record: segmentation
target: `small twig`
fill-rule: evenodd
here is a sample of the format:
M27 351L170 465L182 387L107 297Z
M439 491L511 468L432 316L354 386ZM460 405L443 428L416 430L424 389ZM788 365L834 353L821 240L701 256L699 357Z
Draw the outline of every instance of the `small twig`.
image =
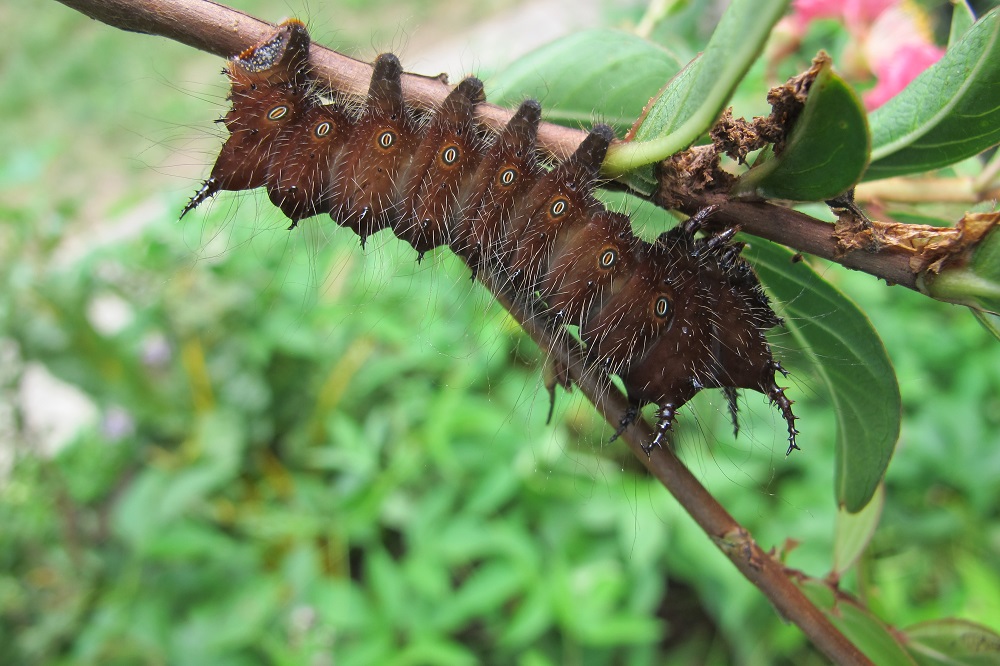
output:
M795 585L779 561L762 550L747 531L714 498L670 451L656 450L648 457L639 443L652 440L652 430L641 420L623 436L638 459L672 494L727 557L772 602L782 617L796 624L826 656L840 664L871 664L868 660ZM221 56L235 54L262 40L273 26L207 0L58 0L87 15L124 30L160 35ZM488 287L542 349L564 364L573 380L610 423L616 424L627 406L624 397L601 382L598 372L586 372L579 349L568 336L553 336L495 283L486 282ZM815 247L823 246L818 238L828 236L831 227L809 217L769 204L733 204L719 214L737 217L745 229L753 233L765 218L775 227L775 216L788 216L799 225L801 239L815 238ZM362 95L370 77L370 66L314 45L310 55L315 70L339 89ZM538 140L545 150L556 156L566 156L576 148L584 133L544 123ZM449 89L437 80L408 75L403 88L408 100L422 106L431 106L440 101ZM494 127L504 123L511 112L491 105L481 105L481 120ZM827 228L821 233L809 221Z
M210 0L57 0L90 17L122 30L166 37L186 45L226 58L243 51L264 39L274 29L273 25ZM371 65L312 43L310 51L310 63L316 76L328 82L332 88L348 94L362 96L366 93L372 72ZM403 78L404 95L408 103L420 108L437 108L451 88L436 77L407 74ZM539 131L539 145L554 157L561 159L568 157L586 136L586 132L543 122ZM477 119L489 127L501 128L514 113L509 109L486 103L477 106Z
M982 171L975 179L973 185L974 190L981 195L981 200L1000 198L1000 150L997 150L986 164Z
M854 191L857 202L888 201L907 203L950 203L973 204L983 201L1000 198L1000 187L990 185L998 173L991 173L988 166L977 178L965 177L929 178L891 178L859 184ZM1000 159L995 163L995 169L1000 170Z

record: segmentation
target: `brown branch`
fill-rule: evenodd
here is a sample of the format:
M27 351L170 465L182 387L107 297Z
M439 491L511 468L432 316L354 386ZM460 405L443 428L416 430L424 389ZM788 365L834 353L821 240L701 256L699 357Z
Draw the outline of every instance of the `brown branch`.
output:
M210 0L57 0L90 17L122 30L162 36L224 58L237 54L261 41L274 29L273 25ZM328 82L336 90L360 96L366 94L372 71L370 64L354 59L314 43L310 50L310 62L316 76ZM407 102L421 108L437 108L451 88L436 77L405 74L403 82L404 92ZM543 122L539 132L539 145L554 157L562 159L569 156L586 136L585 132ZM490 104L482 104L477 107L477 119L492 128L500 128L511 118L512 110Z
M782 617L796 624L826 656L840 664L871 664L868 660L795 585L780 562L762 550L747 531L712 496L670 451L657 450L647 457L639 443L653 439L649 425L640 421L623 435L638 459L671 493L737 568L770 600ZM260 41L273 26L207 0L58 0L91 17L121 29L163 36L221 56L237 53ZM611 424L616 424L628 405L619 392L610 390L597 373L586 372L578 349L568 336L554 336L532 317L530 311L504 293L498 284L486 284L541 348L568 367L572 379ZM310 57L316 71L338 89L363 94L370 76L370 66L314 45ZM811 218L769 204L734 204L723 213L737 218L746 230L756 233L757 224L770 220L770 227L780 226L774 219L783 216L796 222L803 241L829 234L829 224L822 233L808 223ZM409 100L423 106L432 105L446 94L448 88L438 80L408 75L403 88ZM546 124L540 134L540 143L553 155L568 155L584 136L581 132ZM494 126L502 124L510 114L497 106L483 106L482 121Z
M731 201L724 204L714 218L713 223L725 226L739 226L747 233L771 240L805 253L829 259L849 268L865 272L880 278L891 284L900 285L916 290L918 274L911 267L911 255L893 251L845 250L842 237L837 235L837 227L795 210L764 202L745 202Z

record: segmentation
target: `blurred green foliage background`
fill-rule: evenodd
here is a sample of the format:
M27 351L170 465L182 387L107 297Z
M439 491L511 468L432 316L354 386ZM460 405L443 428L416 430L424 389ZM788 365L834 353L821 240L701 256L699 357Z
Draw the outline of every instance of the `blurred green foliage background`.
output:
M0 21L15 37L0 44L0 277L0 664L415 664L822 663L795 628L784 623L620 444L606 445L609 429L578 396L562 396L550 427L537 350L454 258L439 252L421 264L393 238L379 236L363 254L350 234L314 219L292 234L261 197L228 195L178 224L176 214L207 170L222 137L211 121L225 110L220 60L157 38L117 32L56 3L0 6ZM966 312L828 265L821 271L869 312L898 370L905 410L902 440L887 475L887 502L881 526L856 575L844 582L894 626L953 615L1000 629L1000 346ZM746 397L750 421L734 442L720 396L698 400L681 418L678 451L703 482L764 546L783 549L787 563L818 577L829 571L833 533L833 414L816 381L801 372L792 379L804 450L785 460L783 426L759 395ZM419 2L291 7L249 0L238 7L272 21L295 12L313 22L316 40L368 58L383 46L407 52L491 19L496 7L473 11ZM712 12L696 3L674 23L678 53L693 54L710 32ZM759 111L767 85L761 67L736 106ZM642 7L599 9L606 22L637 19Z

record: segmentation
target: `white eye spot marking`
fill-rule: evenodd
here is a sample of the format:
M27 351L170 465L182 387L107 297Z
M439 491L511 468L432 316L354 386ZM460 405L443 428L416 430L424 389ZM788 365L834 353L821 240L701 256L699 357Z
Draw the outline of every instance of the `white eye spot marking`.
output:
M397 137L395 133L389 130L386 130L379 134L377 140L380 147L384 149L390 148L395 144Z
M660 295L653 302L653 315L660 319L665 319L670 313L671 308L669 299L666 296Z
M273 121L279 120L287 115L289 110L286 105L280 105L271 109L267 114L267 118Z
M558 217L563 215L566 211L568 207L568 204L566 199L560 197L554 200L550 206L550 213L552 217Z
M460 154L458 147L453 145L445 148L441 154L441 159L444 165L449 166L453 165L458 161Z
M609 270L617 263L618 257L617 251L613 248L605 248L602 252L599 259L599 267L604 270Z

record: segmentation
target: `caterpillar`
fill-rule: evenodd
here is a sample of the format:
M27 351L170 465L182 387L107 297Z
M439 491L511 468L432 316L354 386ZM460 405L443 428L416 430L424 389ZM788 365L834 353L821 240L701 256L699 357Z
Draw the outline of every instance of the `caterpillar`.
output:
M620 378L630 405L621 418L615 438L631 425L645 405L656 404L654 438L642 445L647 454L662 445L678 410L703 388L722 388L738 432L737 389L760 391L776 405L788 426L788 453L798 448L792 402L775 382L776 373L788 374L774 357L763 332L781 324L750 265L740 256L744 245L733 240L736 228L705 236L697 235L714 210L707 207L650 243L634 236L628 215L608 210L594 195L605 155L615 135L608 125L597 124L570 158L546 170L535 143L542 110L537 100L524 101L502 131L491 132L474 121L475 106L485 100L483 82L471 76L457 85L434 113L422 118L403 101L400 60L390 53L375 58L369 92L361 105L346 102L311 75L308 58L310 37L302 22L289 18L266 39L232 58L224 70L231 84L229 113L222 119L229 133L210 175L182 211L182 217L218 192L266 188L270 199L296 227L304 219L324 214L365 240L386 228L416 249L418 260L435 247L446 246L467 262L474 279L489 274L554 330L569 334L574 326L588 370Z

